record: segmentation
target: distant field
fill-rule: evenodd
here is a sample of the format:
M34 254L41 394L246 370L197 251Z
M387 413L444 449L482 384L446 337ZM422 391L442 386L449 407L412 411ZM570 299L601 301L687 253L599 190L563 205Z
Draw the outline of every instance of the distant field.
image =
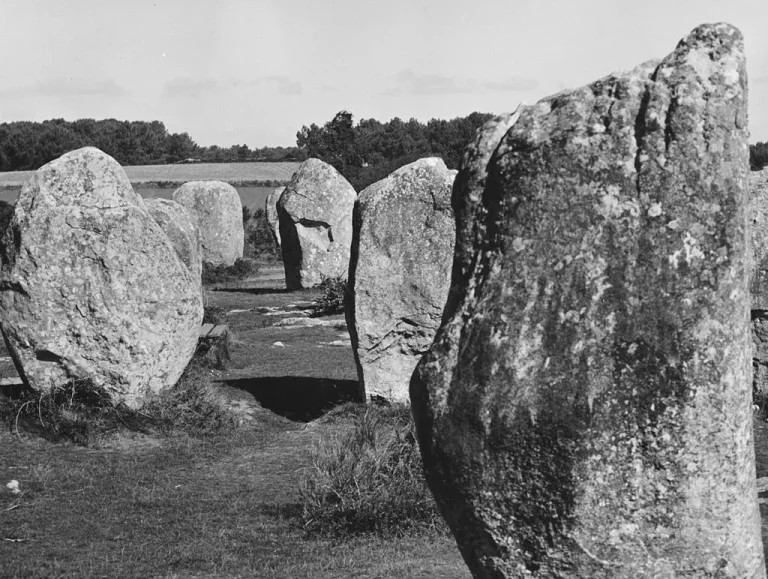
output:
M246 183L262 181L273 181L288 182L301 163L295 162L269 162L259 163L248 163L181 164L163 165L128 166L123 168L132 184L169 182L178 183L197 180L219 180L233 183ZM24 184L34 172L30 171L20 171L18 172L0 172L0 188L18 187Z

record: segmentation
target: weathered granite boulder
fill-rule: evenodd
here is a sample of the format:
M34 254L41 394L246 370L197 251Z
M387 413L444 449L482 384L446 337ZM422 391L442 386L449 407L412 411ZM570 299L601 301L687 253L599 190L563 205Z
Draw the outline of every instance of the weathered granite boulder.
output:
M750 220L753 257L753 266L750 286L751 300L751 313L753 336L753 388L764 400L768 402L768 169L756 172L751 172L749 176L750 192Z
M186 208L196 218L199 229L202 248L203 261L215 265L231 265L238 259L243 258L244 232L241 200L236 189L227 183L219 181L192 181L184 184L173 193L172 199Z
M347 277L352 233L352 211L357 196L355 190L332 166L317 159L309 159L302 163L277 203L281 246L286 278L287 289L297 289L317 286L326 278Z
M274 241L276 248L280 251L281 245L280 241L279 220L277 209L277 204L282 194L285 190L285 187L281 187L276 189L267 196L265 203L265 212L267 224Z
M428 482L475 578L548 578L765 577L756 490L752 432L747 235L747 112L745 63L741 33L727 24L703 25L684 38L669 57L520 108L518 120L503 134L491 132L472 151L493 151L487 166L484 155L469 155L456 187L459 233L457 262L467 268L462 295L446 308L444 324L413 375L411 396ZM467 175L487 173L482 193L473 187L482 180Z
M151 216L167 235L181 260L189 270L195 283L201 287L202 271L202 249L197 221L193 219L189 211L177 202L167 199L159 198L145 199L145 205Z
M440 322L450 283L455 233L454 213L449 201L456 171L449 171L441 159L427 158L411 163L365 189L354 204L353 235L349 276L348 322L363 398L381 398L391 401L407 401L410 378L418 361L431 345Z
M0 241L0 327L22 380L36 391L47 391L73 381L85 381L109 394L113 402L138 407L147 395L175 384L194 352L203 313L201 294L192 274L179 258L166 234L149 214L141 197L135 193L118 162L97 149L90 147L71 152L39 169L21 191L12 221Z

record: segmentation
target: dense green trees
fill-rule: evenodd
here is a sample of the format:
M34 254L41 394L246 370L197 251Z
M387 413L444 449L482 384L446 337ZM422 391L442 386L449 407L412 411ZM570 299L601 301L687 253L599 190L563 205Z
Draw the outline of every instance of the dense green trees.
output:
M436 156L443 158L449 168L457 169L465 147L473 138L477 129L493 116L475 112L468 116L448 120L432 119L426 125L413 118L405 122L397 117L385 123L372 119L362 119L354 126L352 113L342 110L321 127L315 124L303 127L297 134L297 147L308 157L316 157L334 166L358 191L383 178L398 168L423 157Z
M0 124L0 171L33 170L69 151L85 146L95 146L113 157L123 165L161 164L182 162L188 159L206 162L285 161L304 160L302 154L297 147L268 147L252 150L246 145L235 145L229 148L211 147L201 147L186 133L169 133L161 121L132 121L81 119L71 122L59 118L40 122L25 121Z
M33 170L69 151L88 145L98 147L124 165L160 164L184 162L191 159L197 162L302 161L310 157L319 158L329 163L342 173L358 191L404 165L426 156L440 156L449 168L457 169L464 150L477 131L493 115L477 112L450 120L432 119L424 124L415 119L404 121L398 118L383 122L373 119L361 119L355 124L351 112L342 110L322 126L315 124L303 126L297 134L296 147L266 147L251 149L245 144L237 144L227 148L217 146L201 147L186 133L169 133L162 122L80 119L70 122L63 119L53 119L41 122L20 121L0 124L0 171ZM754 171L768 165L768 142L750 146L750 165Z
M750 166L752 170L760 170L764 167L768 166L768 142L759 142L754 145L750 145Z

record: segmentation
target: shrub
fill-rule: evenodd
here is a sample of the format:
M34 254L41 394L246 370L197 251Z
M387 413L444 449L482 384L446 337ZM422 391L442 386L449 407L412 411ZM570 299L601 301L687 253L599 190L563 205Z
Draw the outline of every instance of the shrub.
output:
M347 281L339 276L335 278L325 278L319 287L323 290L323 296L319 298L314 306L313 317L344 313L344 307L345 295L347 291Z
M249 259L237 259L232 266L228 266L223 264L215 265L205 262L203 263L202 282L205 285L212 285L222 283L228 283L242 280L258 273L259 269L258 265Z
M14 212L14 206L5 201L0 200L0 234L1 236L7 226L10 222L13 216Z
M245 247L248 254L272 261L283 258L279 252L271 231L267 223L266 211L262 208L257 208L252 212L244 207L243 214L245 233Z
M216 393L210 379L210 373L194 358L176 385L151 398L141 409L133 410L121 403L114 405L107 394L87 381L71 381L65 385L46 392L21 391L14 397L0 396L0 415L8 424L12 432L19 434L23 431L33 433L52 441L69 441L82 446L91 446L107 435L120 431L152 433L158 431L168 433L179 431L195 436L205 436L229 430L237 426L237 418Z
M300 482L300 491L303 525L308 533L335 536L363 534L374 534L387 537L411 535L417 533L447 532L424 478L421 460L415 437L410 409L406 405L379 406L358 404L352 418L352 425L336 434L323 436L312 451L313 466L305 471ZM344 405L339 412L349 415L351 405ZM325 421L334 420L335 411L326 416Z

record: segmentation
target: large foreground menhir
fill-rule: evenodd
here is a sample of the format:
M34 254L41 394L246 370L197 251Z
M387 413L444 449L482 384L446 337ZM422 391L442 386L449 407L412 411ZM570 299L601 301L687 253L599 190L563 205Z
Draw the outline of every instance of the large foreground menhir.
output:
M720 24L697 27L669 57L549 98L509 116L480 133L458 177L454 195L458 233L453 285L442 329L412 378L411 395L429 483L475 578L526 578L765 577L752 448L748 271L746 221L748 159L745 66L742 37L735 28Z

